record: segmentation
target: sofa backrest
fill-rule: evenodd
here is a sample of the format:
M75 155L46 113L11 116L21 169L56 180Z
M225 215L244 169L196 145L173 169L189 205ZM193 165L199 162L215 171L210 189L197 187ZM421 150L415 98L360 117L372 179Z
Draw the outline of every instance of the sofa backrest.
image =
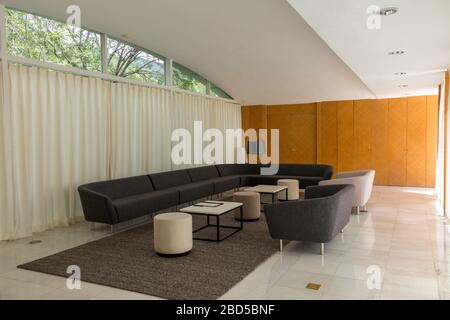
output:
M336 185L313 186L307 187L305 191L305 194L304 199L310 199L321 198L330 197L335 195L342 190L346 188L347 185L342 185L344 184Z
M172 171L153 174L149 176L154 186L155 190L161 190L166 189L180 185L190 184L192 181L189 174L187 170L178 170L176 171Z
M222 177L226 176L239 175L256 175L261 173L260 170L261 166L258 164L223 164L221 165L216 165L217 169Z
M220 177L218 170L216 166L205 166L207 167L202 167L190 169L187 170L189 174L192 181L195 182L202 181L210 179L212 179Z
M85 185L80 187L105 195L112 200L126 197L149 192L154 191L153 186L148 176L139 176L126 178L107 181L98 182Z
M305 199L319 199L319 201L327 201L332 213L328 217L334 221L328 224L330 234L335 235L341 231L348 223L350 218L353 200L355 189L355 185L327 185L323 186L314 186L306 188L305 195Z
M330 165L310 164L280 164L279 167L278 175L293 176L316 177L321 177L325 179L330 179L333 174L333 169Z

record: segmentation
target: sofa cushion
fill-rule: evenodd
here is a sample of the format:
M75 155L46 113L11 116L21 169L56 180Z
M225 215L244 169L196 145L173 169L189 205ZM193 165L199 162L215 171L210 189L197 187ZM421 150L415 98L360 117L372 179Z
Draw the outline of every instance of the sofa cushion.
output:
M246 175L241 177L241 186L245 186L268 185L277 185L278 180L284 179L288 179L299 180L299 189L304 189L309 186L313 186L318 185L320 181L324 180L324 178L320 177L291 176L281 175L270 176L250 175Z
M253 174L255 175L260 174L260 165L258 164L221 164L223 165L218 165L216 166L219 172L222 177L226 176L237 175L249 174Z
M86 188L107 196L109 199L113 200L138 194L150 192L154 190L153 186L148 176L138 176L134 177L99 182L93 183L83 186L86 190Z
M198 168L188 169L188 172L193 182L197 182L220 177L219 173L216 167L217 166L208 166L206 167L202 167Z
M149 176L151 181L153 182L153 185L156 190L161 190L166 189L177 186L182 185L188 184L192 182L187 170L179 170L175 171L172 171L160 173L153 174Z
M277 176L278 175L292 176L313 177L321 177L324 179L330 179L333 173L333 168L327 165L313 164L280 164Z
M177 190L179 191L180 197L179 203L182 204L201 199L201 198L209 196L214 194L214 185L212 181L204 181L200 182L196 182L176 187Z
M164 190L160 191L154 191L149 193L145 193L114 200L113 205L117 213L119 221L120 222L126 221L132 219L164 209L169 208L178 204L179 194L177 190Z
M236 175L234 176L230 176L217 178L212 180L214 184L214 194L216 194L224 192L240 187L240 176Z

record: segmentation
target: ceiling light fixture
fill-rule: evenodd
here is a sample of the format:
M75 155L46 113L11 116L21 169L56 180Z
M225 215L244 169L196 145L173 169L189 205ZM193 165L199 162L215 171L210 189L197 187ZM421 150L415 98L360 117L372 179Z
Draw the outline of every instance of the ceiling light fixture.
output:
M405 51L401 50L398 50L394 51L388 52L388 55L401 55L405 54Z
M401 88L406 88L409 86L407 84L403 84L398 86Z
M399 8L395 7L386 7L388 8L384 8L380 9L380 15L384 16L388 16L396 14L399 10Z
M403 76L408 74L405 72L397 72L393 74L397 76Z

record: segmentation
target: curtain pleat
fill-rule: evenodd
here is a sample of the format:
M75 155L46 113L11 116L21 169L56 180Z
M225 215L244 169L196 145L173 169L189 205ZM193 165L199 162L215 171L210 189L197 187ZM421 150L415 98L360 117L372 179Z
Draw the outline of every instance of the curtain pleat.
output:
M171 149L170 138L171 132L170 91L163 89L154 88L118 83L113 83L111 89L111 112L112 134L111 154L112 178L118 178L130 176L147 174L155 172L171 170Z
M194 134L194 121L201 121L202 125L203 133L208 129L220 129L224 140L224 149L223 154L225 159L225 147L226 129L236 129L241 128L241 106L221 100L213 99L182 92L173 92L173 129L177 129L181 128L186 129L192 134L192 146L191 151L193 156L194 148L193 144ZM205 165L192 163L193 164L179 165L177 166L173 165L173 169L180 169ZM204 148L210 142L203 142Z
M202 121L203 129L214 128L222 130L241 127L241 117L240 106L220 100L164 89L112 82L33 67L11 64L9 68L10 86L10 114L0 113L0 199L2 206L0 213L0 240L18 239L59 226L67 226L82 219L83 215L77 190L77 186L90 182L178 169L171 161L171 136L174 129L185 128L193 132L194 121ZM8 153L5 142L12 143L12 152Z

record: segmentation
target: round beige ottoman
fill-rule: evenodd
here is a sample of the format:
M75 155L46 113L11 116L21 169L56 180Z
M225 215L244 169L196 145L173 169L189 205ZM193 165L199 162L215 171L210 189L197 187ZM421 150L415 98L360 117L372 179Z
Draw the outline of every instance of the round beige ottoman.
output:
M298 180L290 179L280 179L282 180L278 180L278 185L281 186L285 186L289 187L287 193L288 197L286 200L286 192L284 191L279 193L278 198L281 201L287 201L298 200L299 198L299 182Z
M155 216L154 221L154 249L158 255L172 257L181 256L189 253L193 249L192 218L191 214L181 213L165 213Z
M247 221L247 222L259 220L261 214L260 199L260 193L243 191L234 193L233 198L233 202L243 203L243 221ZM235 219L240 221L240 212L235 212Z

